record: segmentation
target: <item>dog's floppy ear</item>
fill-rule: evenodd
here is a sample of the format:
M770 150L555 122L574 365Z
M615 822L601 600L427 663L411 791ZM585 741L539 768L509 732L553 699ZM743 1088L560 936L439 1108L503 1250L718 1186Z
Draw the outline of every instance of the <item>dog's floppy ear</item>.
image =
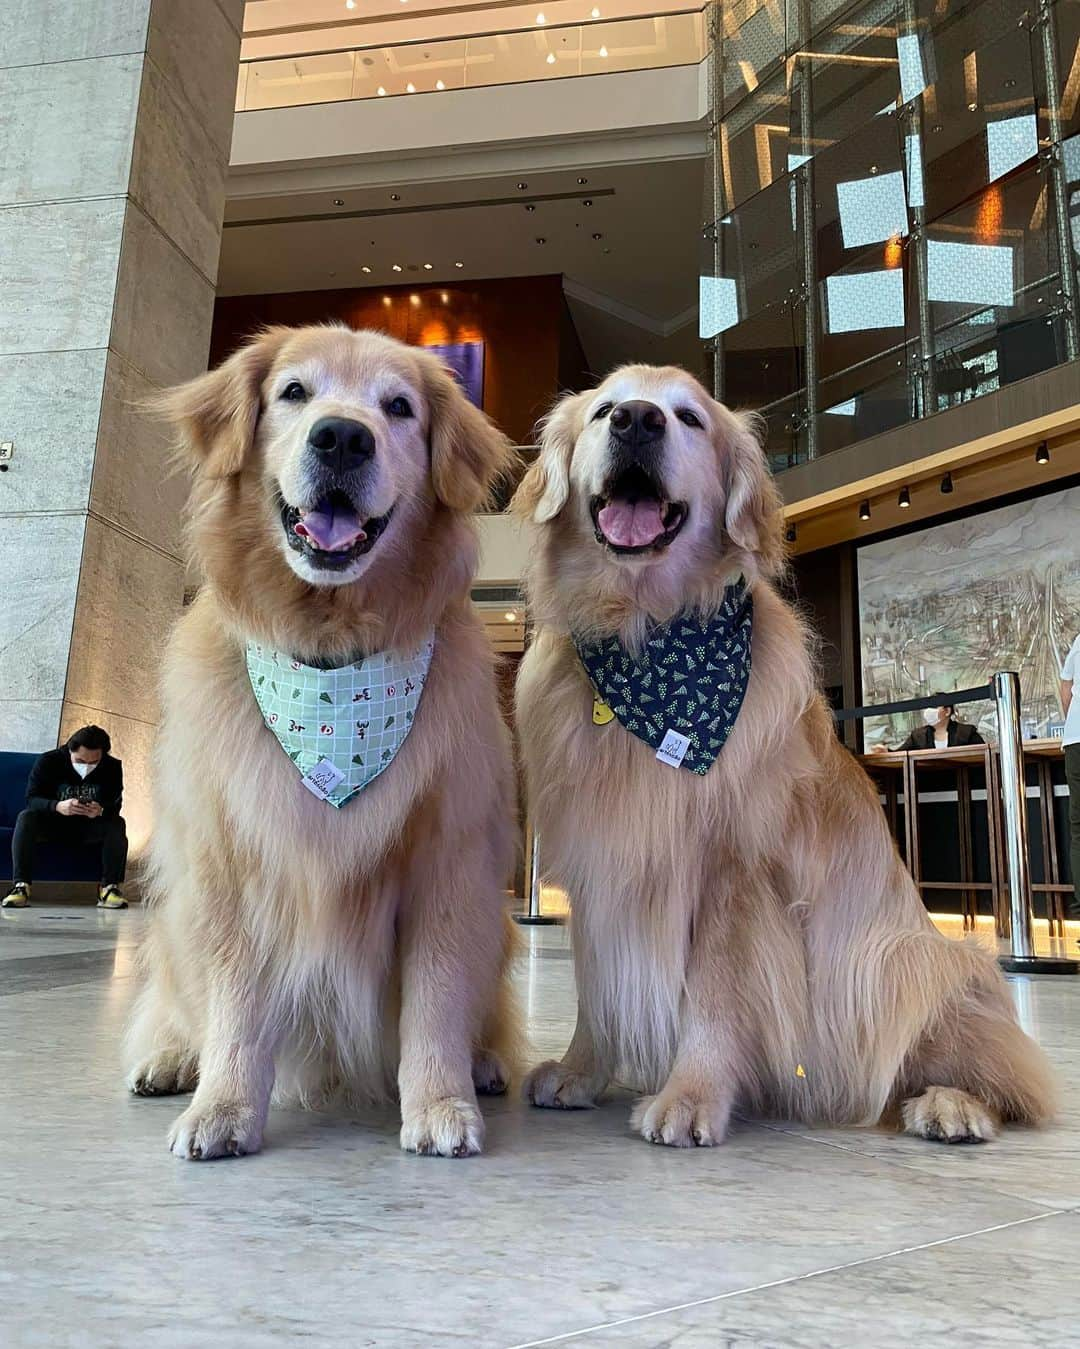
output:
M251 449L260 410L260 387L289 331L285 328L267 328L213 370L186 383L166 391L152 400L152 408L178 430L182 456L208 478L226 478L240 471Z
M511 511L520 518L537 523L546 523L558 515L568 500L570 488L569 469L579 427L578 415L580 402L591 395L571 395L562 398L552 411L539 425L540 454L519 485L511 504Z
M435 357L425 356L423 362L423 374L430 419L430 445L432 481L437 497L452 510L472 513L485 503L498 480L508 472L514 457L508 438L500 432L486 415L469 401L456 381Z
M725 480L726 497L723 530L734 547L749 555L764 575L776 575L783 565L782 512L780 497L761 446L761 421L752 414L737 414L726 411L720 423L719 451Z

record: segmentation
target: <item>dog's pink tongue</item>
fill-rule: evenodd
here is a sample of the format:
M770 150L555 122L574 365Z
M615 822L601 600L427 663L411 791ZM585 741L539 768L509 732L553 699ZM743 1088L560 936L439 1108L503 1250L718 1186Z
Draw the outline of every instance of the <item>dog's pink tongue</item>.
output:
M599 511L597 518L601 531L610 543L619 547L642 547L655 541L664 531L659 502L653 501L640 501L633 503L613 501Z
M346 548L366 535L354 510L345 508L321 505L304 514L295 526L295 533L311 540L318 548L327 551L338 551Z

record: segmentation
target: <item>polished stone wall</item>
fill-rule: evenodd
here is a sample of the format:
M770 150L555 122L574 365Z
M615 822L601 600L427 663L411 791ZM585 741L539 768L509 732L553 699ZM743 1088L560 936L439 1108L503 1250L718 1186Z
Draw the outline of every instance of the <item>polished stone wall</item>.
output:
M148 829L146 768L157 712L157 664L166 634L180 607L184 573L179 540L184 483L167 472L167 438L139 406L152 391L205 370L211 326L244 0L6 0L0 7L0 65L5 91L0 120L0 439L16 446L0 483L0 749L41 750L87 720L107 725L126 767L129 818L136 843Z

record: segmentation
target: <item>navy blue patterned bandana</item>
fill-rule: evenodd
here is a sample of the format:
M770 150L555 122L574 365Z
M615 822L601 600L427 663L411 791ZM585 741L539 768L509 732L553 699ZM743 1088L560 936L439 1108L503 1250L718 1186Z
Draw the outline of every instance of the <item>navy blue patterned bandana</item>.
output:
M707 621L692 613L684 613L652 629L639 655L631 656L616 636L592 643L573 639L580 658L599 696L593 720L601 724L615 716L625 728L658 751L656 757L670 766L679 766L704 776L715 761L735 723L744 698L750 674L753 602L744 582L726 588L722 605Z

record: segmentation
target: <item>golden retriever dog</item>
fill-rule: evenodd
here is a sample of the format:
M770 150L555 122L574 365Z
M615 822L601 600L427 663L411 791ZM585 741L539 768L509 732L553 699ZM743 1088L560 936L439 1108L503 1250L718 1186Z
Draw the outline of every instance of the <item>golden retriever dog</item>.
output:
M498 713L491 647L468 600L477 547L470 518L512 455L507 443L432 356L375 333L333 327L265 330L219 368L162 396L194 475L188 532L206 582L174 632L164 660L163 717L156 754L151 910L143 961L147 978L129 1034L129 1088L138 1095L195 1092L169 1134L172 1152L195 1160L259 1150L275 1081L279 1098L317 1104L335 1090L371 1102L399 1094L404 1150L457 1157L480 1151L484 1128L475 1093L505 1090L516 1025L505 981L511 938L503 891L511 861L512 774L507 733ZM257 701L247 661L252 648L284 660L284 669L338 670L377 654L419 650L433 633L430 662L410 730L384 769L339 809L308 787ZM346 745L363 761L365 723L345 708ZM369 716L366 689L352 694L361 716Z
M772 584L784 566L779 500L750 419L735 415L679 369L630 366L616 371L595 390L564 398L544 426L541 454L516 492L514 510L540 527L527 585L537 632L519 672L516 700L530 799L546 873L565 886L571 901L579 1006L576 1030L564 1058L537 1066L525 1082L526 1098L539 1107L588 1107L613 1079L649 1094L632 1112L631 1126L651 1142L683 1147L721 1144L732 1109L836 1125L891 1120L923 1138L969 1143L992 1138L1001 1120L1039 1123L1052 1111L1051 1077L1045 1055L1017 1026L1008 990L991 956L973 944L949 941L933 927L887 830L883 811L865 773L837 741L816 678L806 631ZM704 773L659 757L656 747L626 728L586 674L579 647L616 640L633 661L683 617L710 623L731 594L750 596L752 633L749 678L728 739Z

